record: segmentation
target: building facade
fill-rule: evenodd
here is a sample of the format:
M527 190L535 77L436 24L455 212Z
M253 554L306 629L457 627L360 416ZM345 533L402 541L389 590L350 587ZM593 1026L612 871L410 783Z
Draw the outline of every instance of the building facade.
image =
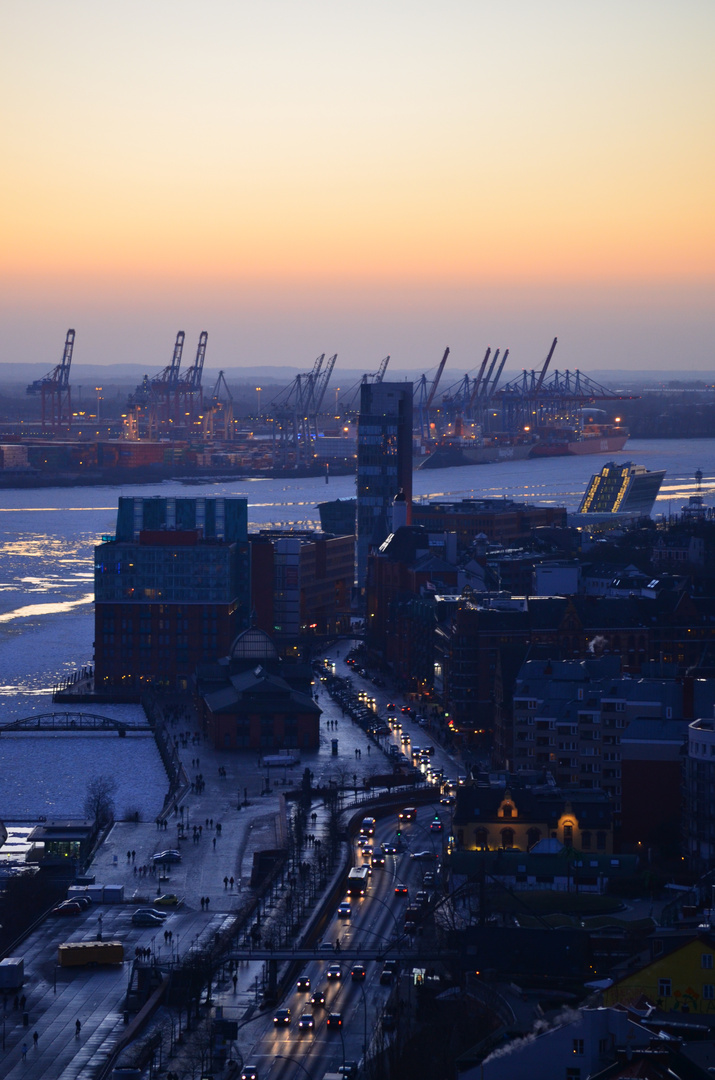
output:
M249 606L249 551L247 537L247 503L245 499L173 499L137 497L119 500L116 537L105 537L95 551L95 690L135 698L149 686L185 690L198 663L227 653L237 633L247 625Z
M404 493L407 509L406 525L411 523L412 486L412 455L413 387L411 382L362 383L358 424L357 496L357 584L361 591L365 586L368 553L371 547L377 547L385 540L390 530L390 517L393 501L400 491Z

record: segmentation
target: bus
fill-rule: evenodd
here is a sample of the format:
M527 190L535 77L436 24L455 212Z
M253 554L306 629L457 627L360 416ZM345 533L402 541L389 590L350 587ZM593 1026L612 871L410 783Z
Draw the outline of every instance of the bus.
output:
M58 948L58 963L60 967L83 966L101 964L122 964L124 959L124 950L123 943L116 941L95 941L71 942L60 944Z
M359 866L351 869L348 875L347 884L347 891L349 896L360 895L364 895L367 889L369 874L369 868L366 866Z

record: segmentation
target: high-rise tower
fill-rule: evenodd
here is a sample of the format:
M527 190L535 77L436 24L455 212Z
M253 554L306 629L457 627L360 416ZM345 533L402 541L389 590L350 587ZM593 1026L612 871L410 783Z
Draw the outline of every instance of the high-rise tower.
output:
M364 588L369 548L381 544L391 530L391 508L394 498L401 490L404 494L407 508L407 523L410 523L412 495L412 455L413 387L411 382L364 383L361 387L360 410L358 421L357 490L357 582L359 590Z

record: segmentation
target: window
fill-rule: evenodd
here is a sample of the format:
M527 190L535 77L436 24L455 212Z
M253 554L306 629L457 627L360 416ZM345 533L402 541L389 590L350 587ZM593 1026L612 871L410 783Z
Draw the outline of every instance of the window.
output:
M672 980L669 978L660 978L658 984L658 993L660 997L665 998L671 997L672 991Z
M581 1069L578 1067L567 1067L566 1072L565 1080L581 1080Z
M715 984L703 984L702 989L702 995L703 999L711 1000L715 1000Z
M713 953L706 953L701 955L701 968L706 969L713 969Z
M573 1043L572 1048L574 1054L579 1056L583 1056L584 1052L584 1039L573 1039Z

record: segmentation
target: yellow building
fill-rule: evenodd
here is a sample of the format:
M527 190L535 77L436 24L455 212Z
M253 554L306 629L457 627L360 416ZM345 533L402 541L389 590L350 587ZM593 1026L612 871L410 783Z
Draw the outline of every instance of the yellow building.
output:
M652 960L642 968L615 982L603 995L604 1005L611 1006L616 1004L631 1005L644 998L664 1011L699 1013L715 1013L715 935L702 933L682 943L682 938L654 937L651 941Z

